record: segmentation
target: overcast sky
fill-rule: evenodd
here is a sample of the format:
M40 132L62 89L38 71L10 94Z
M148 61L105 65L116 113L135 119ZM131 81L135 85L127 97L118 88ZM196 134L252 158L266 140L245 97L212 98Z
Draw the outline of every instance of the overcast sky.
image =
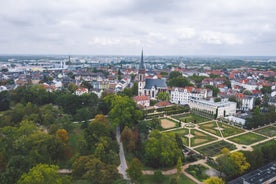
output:
M110 55L139 55L143 47L145 55L271 55L276 56L276 0L270 0L0 0L1 5L0 16L0 54L84 54L95 55L99 54Z

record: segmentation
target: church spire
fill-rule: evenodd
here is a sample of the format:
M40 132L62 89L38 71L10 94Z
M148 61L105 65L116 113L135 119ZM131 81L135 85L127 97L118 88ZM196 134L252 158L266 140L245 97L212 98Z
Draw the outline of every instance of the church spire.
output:
M145 70L144 62L143 57L143 48L141 54L141 59L139 67L139 70Z

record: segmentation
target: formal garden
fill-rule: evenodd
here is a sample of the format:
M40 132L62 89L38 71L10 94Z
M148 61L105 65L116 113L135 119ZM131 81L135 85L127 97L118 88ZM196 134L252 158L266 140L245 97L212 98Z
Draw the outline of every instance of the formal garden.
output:
M220 127L218 127L215 121L210 121L212 122L203 123L199 125L200 128L204 130L217 136L220 136L221 138L221 134L219 130L220 130Z
M207 134L203 132L198 130L193 129L192 128L191 133L194 136L191 139L191 145L192 147L200 145L206 143L216 140L216 138Z
M245 131L241 129L237 127L236 127L220 122L218 122L218 124L221 129L221 131L224 137L227 137L232 136L243 132Z
M196 148L195 150L207 156L212 157L220 154L222 149L225 148L229 148L227 149L232 150L236 149L236 146L232 144L225 141L219 141L217 142L216 142L203 146Z
M173 120L167 118L164 118L160 119L160 124L162 128L166 130L167 129L169 129L179 127L179 122L177 122Z
M182 129L173 130L165 133L172 134L178 134L181 138L182 141L185 146L188 146L189 142L187 135L189 134L189 130L185 128L180 128Z
M247 133L233 137L229 139L231 141L239 144L248 145L252 144L256 142L261 141L267 138L264 138L266 137L250 132L248 133Z
M262 128L255 131L254 132L267 136L272 137L276 135L276 127L274 126L268 126L263 128Z
M204 122L210 120L208 119L192 113L186 113L188 114L184 114L172 116L172 118L174 118L183 122L186 123L192 122L193 123L199 123Z

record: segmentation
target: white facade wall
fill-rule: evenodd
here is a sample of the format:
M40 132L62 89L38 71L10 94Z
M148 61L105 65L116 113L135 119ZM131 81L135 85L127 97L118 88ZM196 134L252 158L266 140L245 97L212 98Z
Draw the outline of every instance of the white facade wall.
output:
M261 84L260 86L254 84L250 84L242 83L232 80L231 82L231 86L237 85L242 87L245 88L245 89L250 91L255 90L258 88L261 89L262 88Z
M188 102L188 106L189 104L190 108L196 110L201 111L214 115L217 113L217 117L222 117L236 114L236 105L238 105L234 102L228 102L230 101L222 102L215 102L199 99L189 97Z
M248 111L253 109L254 105L254 98L252 97L245 97L242 101L242 110Z
M170 99L171 103L179 104L183 105L188 104L188 98L190 97L201 98L199 99L207 98L208 94L206 89L202 90L201 91L200 93L196 93L190 92L186 89L174 88L175 89L171 90L170 95Z

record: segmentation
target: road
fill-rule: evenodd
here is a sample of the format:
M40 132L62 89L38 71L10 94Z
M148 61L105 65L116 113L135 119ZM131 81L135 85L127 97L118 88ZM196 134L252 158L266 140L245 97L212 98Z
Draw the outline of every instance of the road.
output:
M117 169L118 169L119 173L122 174L123 178L127 180L130 180L128 176L127 177L126 169L128 168L125 157L123 146L122 142L120 140L120 130L119 125L116 129L116 138L120 148L119 150L120 164Z

